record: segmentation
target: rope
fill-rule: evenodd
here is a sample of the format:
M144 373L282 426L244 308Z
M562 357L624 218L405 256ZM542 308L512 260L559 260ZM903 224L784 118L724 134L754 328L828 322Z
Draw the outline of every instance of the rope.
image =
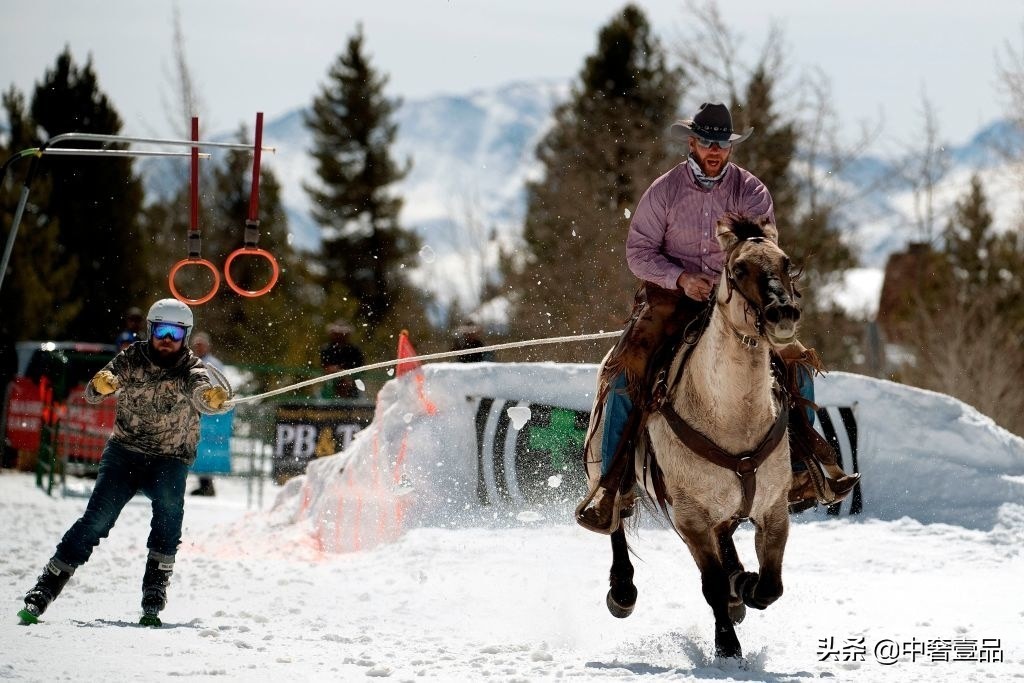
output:
M223 373L211 364L204 364L209 374L213 376L221 386L228 390L229 396L232 392L232 388L230 383Z
M366 371L393 366L404 363L412 363L433 360L438 360L489 351L495 351L529 346L602 339L617 337L622 334L622 330L618 331L567 336L512 342L457 351L441 352L391 360L340 371L251 396L234 398L225 402L224 406L231 406L254 402L277 395L338 378Z

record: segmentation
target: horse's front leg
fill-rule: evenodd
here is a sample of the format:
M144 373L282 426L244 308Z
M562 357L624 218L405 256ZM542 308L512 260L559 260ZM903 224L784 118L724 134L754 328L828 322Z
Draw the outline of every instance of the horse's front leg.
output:
M731 521L716 527L716 535L719 546L719 553L723 567L730 581L730 589L729 612L731 620L735 624L741 623L745 617L746 611L742 596L737 588L748 576L757 577L745 572L734 544L733 535L739 523L735 521Z
M702 592L713 613L715 621L715 648L717 656L737 658L742 657L742 649L736 634L729 607L730 599L730 579L719 551L720 538L717 529L710 528L698 521L689 520L677 514L676 525L683 536L701 574Z
M782 568L784 551L788 539L789 521L787 504L784 500L772 507L760 521L755 521L755 546L759 564L759 570L756 581L747 582L742 589L743 600L746 605L759 609L764 609L783 595Z
M619 526L611 535L611 542L613 553L613 562L610 572L609 582L610 586L606 599L607 606L611 614L618 618L628 617L633 611L637 598L637 589L633 583L634 569L629 558L629 549L621 521Z

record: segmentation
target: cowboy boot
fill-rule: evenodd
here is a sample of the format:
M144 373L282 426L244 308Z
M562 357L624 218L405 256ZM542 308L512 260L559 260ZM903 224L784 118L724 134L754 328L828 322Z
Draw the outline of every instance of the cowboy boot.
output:
M806 472L818 491L818 500L824 504L838 503L847 497L860 480L860 473L848 474L839 466L834 449L808 423L801 425L804 436L804 444L807 449L805 453Z
M811 454L805 452L803 466L794 466L788 498L791 512L797 512L813 507L816 503L830 505L841 502L850 494L859 481L860 473L848 475L834 462L828 464Z
M616 486L609 487L599 483L594 489L577 507L575 513L575 518L578 524L589 530L606 535L611 534L619 525L620 517L616 500Z
M834 497L834 502L839 502L846 498L852 491L859 481L861 476L859 473L849 474L845 473L837 464L832 464L822 463L822 467L825 473L825 485L831 492Z
M813 416L808 413L816 407L813 402L802 396L800 377L802 371L809 380L816 373L824 372L824 366L814 349L804 347L798 340L776 352L784 365L787 390L799 409L791 413L790 438L791 451L794 455L794 468L789 497L791 507L807 508L812 498L823 504L834 504L846 498L860 480L860 474L847 474L838 464L834 450L812 427ZM803 469L795 463L803 461Z
M789 511L792 513L801 512L815 506L818 501L818 495L810 475L806 469L797 471L793 471L792 476L791 484L788 495Z

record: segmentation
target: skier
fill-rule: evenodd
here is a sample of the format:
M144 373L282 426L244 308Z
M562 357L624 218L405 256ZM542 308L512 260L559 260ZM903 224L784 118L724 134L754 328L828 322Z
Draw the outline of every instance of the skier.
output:
M190 464L194 461L199 434L199 413L216 414L227 412L228 391L211 383L204 365L187 346L194 321L190 307L174 299L160 299L148 311L148 340L134 343L116 355L87 385L84 396L89 403L99 403L105 397L118 391L115 426L102 455L95 486L84 513L65 534L32 589L25 595L25 608L18 613L24 623L33 624L59 594L78 567L87 562L94 549L114 525L122 508L140 490L152 501L152 519L142 591L143 625L160 626L158 614L166 604L166 592L181 536L186 478Z

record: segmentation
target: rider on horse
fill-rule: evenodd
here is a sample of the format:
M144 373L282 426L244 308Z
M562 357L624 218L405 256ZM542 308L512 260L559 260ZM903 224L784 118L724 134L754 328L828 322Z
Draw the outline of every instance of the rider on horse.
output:
M773 201L767 187L753 174L729 161L732 147L747 139L754 129L734 134L730 110L722 103L704 103L693 118L674 123L671 133L688 140L689 154L686 160L653 182L641 199L632 218L626 244L627 260L632 273L644 281L636 296L632 317L604 366L601 391L596 400L605 414L604 432L593 436L601 439L601 480L576 509L576 519L583 527L602 533L611 533L615 508L633 488L633 455L660 360L682 339L692 344L708 319L709 299L722 270L724 254L717 240L717 222L726 213L765 217L774 223ZM791 411L799 417L790 424L791 443L804 460L813 459L820 471L796 470L789 500L795 504L807 499L833 503L847 495L857 481L840 470L830 449L813 431L804 411ZM802 373L809 380L807 369L822 370L815 353L796 342L778 353L786 369L786 384L792 395L799 395L796 382Z

